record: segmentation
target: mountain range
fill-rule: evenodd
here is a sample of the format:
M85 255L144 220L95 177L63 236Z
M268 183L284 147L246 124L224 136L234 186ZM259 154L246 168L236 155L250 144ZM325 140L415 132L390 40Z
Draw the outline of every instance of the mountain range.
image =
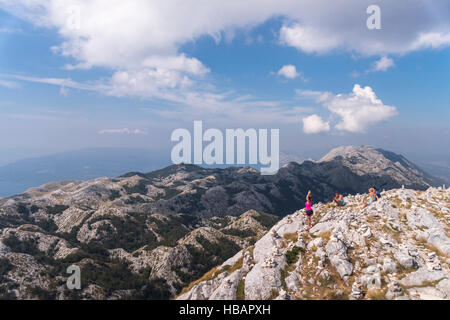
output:
M346 195L366 192L367 188L375 186L380 190L405 187L424 190L441 183L401 156L387 151L361 146L335 148L319 161L305 161L301 164L293 162L284 165L275 176L261 176L256 169L231 167L223 169L198 167L193 165L175 165L147 173L131 172L116 178L98 178L93 180L52 182L17 195L0 200L0 293L4 298L107 299L139 298L153 299L173 297L209 270L261 239L278 220L304 207L306 192L311 189L314 202L329 202L336 191ZM65 286L65 269L72 264L78 264L83 270L83 291L70 291Z
M6 197L21 193L32 187L36 187L53 181L82 180L86 181L102 177L116 177L130 171L148 172L162 168L171 164L168 151L159 151L147 149L127 148L89 148L80 150L70 151L50 155L26 159L0 166L0 197ZM450 159L439 157L439 162L434 157L423 159L419 157L415 157L417 163L428 172L446 183L450 183ZM302 164L306 159L290 153L280 152L280 165L282 166L291 162ZM226 168L227 166L205 166L205 168Z

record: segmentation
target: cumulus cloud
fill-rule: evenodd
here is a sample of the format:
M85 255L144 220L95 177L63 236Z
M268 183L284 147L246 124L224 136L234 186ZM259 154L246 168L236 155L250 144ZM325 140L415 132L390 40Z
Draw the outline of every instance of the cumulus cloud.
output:
M302 119L303 123L303 132L307 134L314 134L322 132L326 132L330 131L330 126L329 122L325 122L321 117L315 114L309 116Z
M303 26L299 24L295 24L291 26L283 26L280 31L280 39L281 43L290 46L294 47L307 53L322 53L338 47L340 44L339 40L334 35L325 33L318 28L308 27Z
M353 92L349 94L340 94L336 95L330 94L323 94L321 97L322 104L329 109L331 113L338 115L341 119L339 123L335 126L337 130L342 130L356 133L365 132L368 127L378 122L387 120L392 117L396 116L398 113L397 109L393 106L385 105L376 95L372 88L368 86L362 88L358 83L353 87Z
M285 65L278 71L277 75L282 76L288 79L291 79L300 78L304 80L304 78L301 72L298 72L295 66L293 65Z
M367 56L395 54L401 55L413 51L425 49L438 49L450 45L450 2L443 0L432 2L424 0L404 0L384 2L381 6L381 18L382 30L369 30L366 26L366 19L370 16L365 14L367 8L374 1L358 0L350 0L345 2L331 1L322 1L306 6L302 3L304 11L300 12L295 10L281 28L279 34L280 43L290 46L307 53L325 53L335 50L340 50L352 52Z
M379 71L385 71L394 66L395 65L393 59L390 58L386 56L384 56L379 59L380 60L375 61L372 67L372 70L370 70L375 72Z
M138 129L131 130L127 128L122 128L124 129L104 129L99 131L98 133L99 135L112 134L126 134L131 135L129 134L140 135L144 135L148 133L144 130Z
M338 123L334 126L337 130L346 131L354 133L361 133L366 132L369 127L377 123L390 119L398 114L397 107L386 105L376 95L372 88L368 86L363 88L359 84L355 84L353 90L350 94L334 94L330 92L313 91L305 90L297 90L297 95L313 99L319 104L326 108L331 114L332 118L339 118ZM314 128L323 128L316 132L329 131L329 122L325 123L320 117L314 115L303 119L304 127L305 122L311 124L304 133L316 133Z

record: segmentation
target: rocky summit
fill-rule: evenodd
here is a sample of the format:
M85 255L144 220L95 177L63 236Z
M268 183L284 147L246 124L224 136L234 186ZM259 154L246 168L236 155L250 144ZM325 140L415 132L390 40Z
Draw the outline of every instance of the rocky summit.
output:
M189 286L176 298L183 300L247 299L251 300L268 299L391 299L395 300L418 299L450 299L450 189L430 188L423 192L401 188L383 192L380 200L362 209L364 196L359 194L345 197L345 206L336 208L334 204L319 203L314 206L313 227L308 231L306 227L306 217L303 209L285 217L253 245L245 248Z

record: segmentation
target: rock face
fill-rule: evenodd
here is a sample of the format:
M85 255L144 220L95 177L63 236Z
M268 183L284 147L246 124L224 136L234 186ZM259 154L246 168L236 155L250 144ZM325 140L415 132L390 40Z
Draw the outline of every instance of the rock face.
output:
M390 299L398 300L411 299L450 299L450 261L447 251L449 228L450 189L430 188L424 192L407 189L396 189L384 192L379 200L362 210L363 195L345 196L346 207L336 207L332 204L317 204L313 206L314 211L313 220L315 224L311 230L307 231L304 209L287 216L281 220L265 235L252 246L244 250L250 257L251 264L242 264L242 252L215 269L216 274L209 274L207 278L186 289L178 299L220 299L218 295L207 294L225 285L225 279L218 276L231 268L235 275L235 283L230 283L230 277L226 277L226 296L252 300L267 299ZM193 293L203 291L201 296ZM234 294L228 290L237 290Z
M326 246L326 252L329 259L331 263L336 269L340 276L344 279L351 275L353 271L353 267L348 258L347 253L347 248L343 240L338 238L333 235L333 236L328 242Z

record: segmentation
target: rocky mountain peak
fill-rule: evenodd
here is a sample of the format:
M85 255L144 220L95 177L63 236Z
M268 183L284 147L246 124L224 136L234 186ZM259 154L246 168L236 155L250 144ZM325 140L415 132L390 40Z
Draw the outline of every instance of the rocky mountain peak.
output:
M386 175L392 178L401 184L413 186L415 184L424 184L428 186L435 186L441 184L441 181L429 175L420 168L406 159L404 156L388 151L381 149L376 149L370 146L342 146L332 150L318 161L319 163L338 162L348 168L353 172L360 176L367 175Z
M345 159L349 159L354 158L360 160L367 160L371 159L373 160L378 159L384 156L377 150L370 146L341 146L336 148L335 148L330 151L323 157L318 161L322 162L326 161L330 161L339 157Z

